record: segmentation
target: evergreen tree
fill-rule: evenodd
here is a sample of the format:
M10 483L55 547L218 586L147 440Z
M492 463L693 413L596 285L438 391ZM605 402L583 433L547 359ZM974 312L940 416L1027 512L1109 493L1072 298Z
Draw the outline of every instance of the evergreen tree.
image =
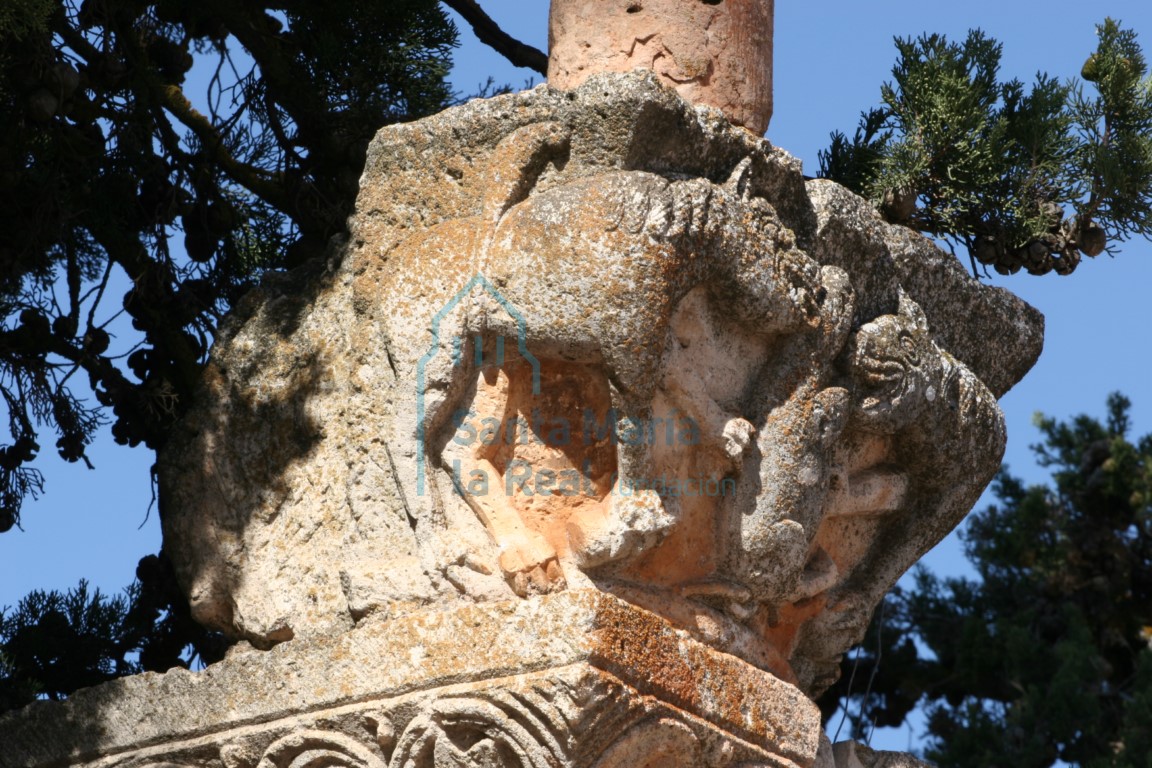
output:
M833 132L830 148L820 154L820 175L840 182L872 200L886 218L965 247L973 260L1008 275L1024 268L1032 274L1071 274L1083 254L1094 257L1133 236L1152 236L1152 78L1135 34L1109 19L1098 27L1099 45L1084 64L1080 80L1062 82L1041 72L1029 90L1018 80L998 80L1001 45L975 29L960 45L935 34L895 41L899 55L892 81L881 88L882 106L865 112L853 137Z
M76 588L63 593L36 590L23 598L15 608L0 608L0 711L20 707L39 697L60 700L80 688L94 685L125 675L210 663L221 659L227 644L221 635L203 629L192 620L186 603L163 556L144 557L137 570L138 579L120 595L107 596L98 589L91 592L83 579Z
M941 579L919 567L913 589L894 591L878 614L859 653L846 659L842 679L822 703L830 716L841 694L860 734L872 725L898 725L916 705L927 712L927 758L949 767L1006 765L1045 768L1058 760L1075 765L1147 768L1152 756L1152 436L1129 440L1129 400L1113 394L1104 423L1084 415L1066 423L1038 417L1044 442L1033 447L1041 465L1052 470L1052 484L1027 487L1004 469L993 487L999 503L973 515L962 536L978 579Z
M220 317L264 272L314 263L343 228L353 203L368 143L380 126L437 112L453 100L445 80L457 34L437 0L349 0L262 2L251 0L7 0L0 5L0 194L0 397L7 412L7 441L0 435L0 533L18 524L21 502L44 486L34 461L46 434L64 460L86 462L85 448L109 413L117 442L159 448L171 423L184 411ZM112 339L108 324L123 313L134 329ZM75 392L76 381L89 384L96 403ZM207 75L189 80L192 67ZM197 81L204 92L187 91Z
M21 503L44 488L35 460L45 437L68 462L82 461L95 431L108 421L118 443L157 448L186 407L221 316L266 272L315 265L332 237L342 233L354 201L369 141L382 125L432 114L454 101L446 80L457 32L436 0L351 0L264 2L253 0L6 0L0 4L0 206L0 396L7 435L0 433L0 534L19 524ZM219 658L221 641L194 624L163 556L140 561L139 583L113 598L80 586L66 593L36 592L0 614L0 709L40 696L55 697L121 675Z
M0 205L0 390L8 435L0 434L0 534L19 525L22 501L43 491L44 480L34 463L46 431L63 459L90 464L84 451L98 428L109 422L116 442L157 449L187 406L219 321L234 303L266 273L283 270L314 271L344 227L355 199L368 144L380 127L433 114L458 100L445 82L457 33L438 0L283 0L3 0L0 4ZM194 624L164 554L141 559L136 582L118 597L89 591L85 582L65 593L36 591L0 613L0 711L39 697L56 698L121 675L217 660L223 655L224 639ZM510 37L472 0L443 0L471 25L477 37L516 64L544 72L547 55ZM132 332L109 329L122 314L131 320Z
M435 0L289 0L274 4L252 0L4 0L0 5L0 227L0 393L9 416L0 446L0 533L18 524L21 502L44 483L33 463L47 432L63 459L86 462L85 447L108 415L118 442L157 448L186 406L220 317L265 272L315 264L350 213L368 142L381 125L431 114L454 100L444 81L456 32ZM916 590L891 601L881 635L886 660L902 655L907 664L859 664L875 682L862 707L875 722L898 721L918 702L930 702L934 757L964 766L1010 727L1009 755L1026 765L1049 765L1054 758L1132 766L1152 748L1152 665L1149 661L1148 440L1126 443L1126 421L1088 422L1066 434L1053 422L1046 425L1058 492L1023 488L1006 474L997 485L1004 508L977 517L968 536L971 555L990 564L982 582L940 581L923 574ZM1031 90L996 80L1000 46L975 32L960 46L933 35L898 43L901 57L881 107L866 114L854 139L836 134L821 171L870 196L889 218L966 245L974 258L1003 271L1071 272L1082 253L1093 255L1152 226L1152 86L1134 35L1108 20L1081 75L1095 90L1041 76ZM34 593L0 615L0 710L39 695L55 698L114 676L219 658L221 639L194 626L162 556L141 560L138 584L116 598L80 586L66 593ZM503 35L473 0L445 0L472 24L481 38L519 63L542 69L545 56ZM193 66L212 71L204 94L187 92ZM120 313L131 319L133 333L112 339L108 324ZM89 404L68 383L83 378L96 396ZM1050 553L1036 547L1043 533L1059 545ZM1083 517L1112 509L1103 527ZM913 634L936 654L921 658Z

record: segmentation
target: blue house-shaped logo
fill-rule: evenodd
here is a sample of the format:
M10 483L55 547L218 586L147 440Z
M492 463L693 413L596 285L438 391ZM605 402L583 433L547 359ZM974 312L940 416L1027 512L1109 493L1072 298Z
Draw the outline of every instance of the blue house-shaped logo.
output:
M540 393L540 362L527 349L527 327L523 316L496 288L483 274L477 274L437 312L432 321L432 341L428 350L420 359L417 365L417 443L416 450L417 472L417 494L423 496L425 488L425 461L426 429L425 418L426 366L440 351L440 329L442 321L478 286L497 302L517 324L517 348L521 357L530 364L532 371L532 394L537 397ZM463 339L457 338L453 345L453 365L463 364ZM478 333L474 346L475 363L478 368L483 364L483 339ZM504 361L505 339L501 336L496 338L496 365L502 365Z

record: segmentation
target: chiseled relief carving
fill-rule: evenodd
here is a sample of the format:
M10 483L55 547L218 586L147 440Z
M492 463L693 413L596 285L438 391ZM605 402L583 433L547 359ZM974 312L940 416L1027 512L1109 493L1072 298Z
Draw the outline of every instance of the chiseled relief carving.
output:
M221 335L206 381L210 394L161 456L166 533L176 552L174 563L198 619L263 648L288 638L340 633L367 616L399 616L454 602L512 601L569 589L600 589L652 611L704 643L738 656L815 696L832 681L840 655L859 638L884 591L959 520L997 470L1005 436L996 397L1024 373L1038 352L1039 320L1026 304L972 280L952 257L878 220L863 201L827 183L806 185L796 162L752 135L682 101L644 74L596 76L572 92L536 91L463 106L424 121L382 130L371 153L352 232L307 316L292 316L290 298L269 288ZM1010 318L1024 341L991 353L982 329ZM228 426L250 422L254 444L275 446L277 460L256 462ZM419 743L456 744L431 714ZM481 741L462 749L510 750L517 741ZM267 407L278 391L290 393L291 410ZM260 367L276 372L265 380L232 378Z
M584 766L616 732L629 729L633 721L642 716L645 708L630 692L599 677L568 679L563 676L497 688L436 696L423 703L400 729L390 752L389 768L440 768L444 766L496 766L512 768L547 768Z
M414 236L393 253L380 294L386 298L384 328L398 381L416 394L412 418L398 418L391 444L408 509L418 520L434 513L430 463L448 463L465 498L499 541L501 567L519 592L548 591L574 579L576 570L636 558L665 537L681 517L677 498L653 491L654 480L669 480L657 465L656 446L668 441L669 434L702 450L721 444L736 457L751 434L750 424L728 420L680 418L678 409L656 410L654 400L666 372L673 314L687 293L702 286L723 297L722 311L765 338L805 330L815 323L824 291L819 266L795 248L790 234L762 199L747 196L751 159L737 166L726 185L700 179L672 180L646 172L612 172L583 178L533 194L534 177L567 153L568 137L559 126L544 122L514 132L497 147L487 175L493 179L479 217L446 222ZM607 437L616 452L607 493L562 488L563 479L595 481L581 472L592 465L588 452ZM581 504L565 505L565 526L533 524L533 517L551 517L516 508L537 495L583 499ZM516 452L520 444L537 440L571 456L563 478L540 465L547 457ZM483 276L484 287L460 301L462 284L445 277L470 274ZM448 275L428 274L449 250L455 255ZM530 374L565 390L538 391L522 379ZM508 363L517 348L526 348L534 358L528 365ZM564 401L573 380L584 382L585 397ZM681 401L711 415L718 407L704 399ZM432 354L423 327L437 317ZM503 428L484 439L485 424L495 421ZM463 392L474 386L474 402L463 403ZM519 394L526 407L518 413L511 398ZM490 451L501 442L511 451Z
M197 396L157 456L164 550L196 620L240 642L218 667L116 682L56 704L57 722L37 708L4 716L22 753L2 765L62 766L85 754L95 768L803 768L887 759L821 743L816 698L835 681L842 655L861 638L886 590L969 511L998 468L1006 437L997 399L1026 373L1040 352L1043 318L1016 297L975 281L955 259L912 232L885 224L867 202L827 180L805 180L798 161L738 124L762 127L771 101L766 79L737 68L726 74L678 57L673 79L711 91L721 111L687 103L653 73L594 74L568 91L544 85L382 128L370 147L347 240L333 243L327 262L270 278L238 304L219 330ZM587 20L620 14L624 33L691 6L687 36L650 38L629 55L698 50L730 63L769 40L771 3L674 0L612 4L611 15L584 14L597 0L558 1L554 22L578 41Z
M555 768L569 764L564 755L564 749L553 737L547 724L535 722L530 712L522 711L515 713L479 698L447 698L436 702L429 710L413 719L400 737L388 768L451 768L466 766L480 768Z
M644 171L613 172L533 191L538 178L567 151L568 139L556 125L544 122L513 133L496 148L487 174L508 189L491 191L478 218L446 222L399 244L381 290L390 363L400 381L424 398L412 419L398 418L391 445L417 448L392 452L410 515L432 517L439 499L456 492L469 504L499 548L498 566L515 593L522 596L592 583L655 611L708 642L807 687L826 685L832 656L809 660L802 631L825 610L843 618L876 601L898 572L863 581L861 569L876 568L871 545L912 503L954 525L959 507L925 489L947 476L969 497L972 466L931 460L959 448L965 434L981 430L968 454L984 479L998 460L1004 439L995 400L967 370L934 344L923 310L897 287L891 313L860 323L854 289L843 269L819 266L804 254L764 199L750 196L758 163L747 156L722 185L698 178L672 181ZM449 242L470 244L453 269L484 276L482 289L465 296L426 272ZM412 322L436 315L431 349ZM956 381L975 394L961 409ZM845 518L871 535L846 531Z
M389 768L377 751L342 733L313 730L290 733L278 740L268 748L258 763L258 768Z

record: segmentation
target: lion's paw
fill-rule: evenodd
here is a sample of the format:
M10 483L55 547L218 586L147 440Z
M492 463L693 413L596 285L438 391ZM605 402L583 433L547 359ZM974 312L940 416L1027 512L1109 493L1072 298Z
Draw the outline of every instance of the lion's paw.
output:
M676 522L676 517L669 512L663 499L654 490L633 490L627 493L621 492L621 483L611 494L607 510L598 510L595 514L575 517L568 524L569 541L574 555L581 567L590 568L632 557L653 547L664 537Z
M755 426L745 419L740 417L732 417L725 424L722 432L724 452L734 467L739 467L742 463L745 451L755 438L756 432Z
M550 592L562 589L564 580L554 548L541 536L535 533L527 533L502 542L499 560L500 567L513 590L520 596Z

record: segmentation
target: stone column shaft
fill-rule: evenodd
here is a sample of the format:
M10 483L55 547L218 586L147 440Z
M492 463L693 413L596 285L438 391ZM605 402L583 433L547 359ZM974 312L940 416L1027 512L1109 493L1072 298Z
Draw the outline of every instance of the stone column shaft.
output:
M690 102L721 108L731 121L761 135L766 130L772 113L772 68L773 0L552 0L549 36L549 84L565 90L580 86L590 75L601 72L627 72L637 68L649 68Z

